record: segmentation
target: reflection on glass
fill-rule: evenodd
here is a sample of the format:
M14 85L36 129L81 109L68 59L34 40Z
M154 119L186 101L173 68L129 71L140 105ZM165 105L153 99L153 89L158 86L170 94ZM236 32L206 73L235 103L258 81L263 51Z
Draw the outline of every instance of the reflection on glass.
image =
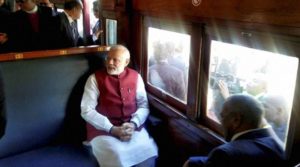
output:
M148 82L157 88L174 97L186 103L187 90L188 74L189 63L190 49L190 35L183 34L164 30L153 28L149 28L148 39Z
M117 22L116 20L106 19L106 41L107 45L113 45L117 44Z
M229 95L240 93L252 95L262 103L265 109L265 120L271 125L278 136L285 143L286 138L290 113L293 100L298 64L298 58L288 56L270 52L254 49L216 41L211 41L209 83L207 106L207 116L219 123L221 108L224 101Z

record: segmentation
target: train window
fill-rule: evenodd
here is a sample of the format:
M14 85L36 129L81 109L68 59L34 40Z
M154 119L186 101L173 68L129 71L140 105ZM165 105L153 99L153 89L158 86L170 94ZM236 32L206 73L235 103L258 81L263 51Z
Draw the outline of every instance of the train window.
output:
M83 37L84 29L83 22L83 18L82 14L81 14L79 19L77 20L78 32L81 37Z
M166 94L186 104L188 79L189 60L190 52L190 35L186 34L150 27L148 29L148 40L147 45L148 65L148 77L147 82L155 88L159 90L164 94Z
M295 87L298 67L298 58L272 52L250 48L238 45L212 40L211 39L210 52L210 57L209 74L207 103L206 116L219 123L221 106L226 98L231 95L241 93L251 95L258 99L263 105L265 109L265 120L268 122L263 125L272 126L279 138L285 143L287 134Z
M115 20L110 19L106 19L106 44L108 45L112 45L117 44L117 21Z
M93 1L87 1L88 3L89 8L90 6L89 10L90 18L89 16L90 22L90 34L93 34L93 27L95 27L99 26L98 23L99 25L98 19L99 21L99 1L97 0Z

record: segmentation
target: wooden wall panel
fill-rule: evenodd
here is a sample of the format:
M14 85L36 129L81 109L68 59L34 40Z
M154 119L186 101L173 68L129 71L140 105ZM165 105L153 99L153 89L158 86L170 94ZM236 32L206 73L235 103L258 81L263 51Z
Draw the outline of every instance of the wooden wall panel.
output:
M201 1L199 0L162 0L133 0L133 8L136 10L147 13L154 13L167 14L176 18L176 17L193 16L204 18L215 19L220 19L236 21L248 22L265 24L280 25L291 26L296 27L300 27L300 1L296 0L230 0L202 0L200 6L194 6L192 1Z
M0 54L0 62L5 61L12 61L26 59L33 59L49 57L64 56L72 56L75 54L82 54L99 52L104 51L109 51L110 46L98 46L94 45L94 46L83 47L65 48L54 50L48 50L34 51L24 52L8 53Z
M100 3L101 9L108 10L114 10L116 5L116 1L114 0L101 0Z
M147 129L156 142L159 148L159 155L156 166L161 167L169 166L176 167L181 167L188 158L188 157L193 156L200 155L204 156L208 154L212 149L219 145L224 143L224 141L210 131L205 128L195 124L186 119L181 115L176 112L151 95L148 94L149 101L151 113L146 125Z

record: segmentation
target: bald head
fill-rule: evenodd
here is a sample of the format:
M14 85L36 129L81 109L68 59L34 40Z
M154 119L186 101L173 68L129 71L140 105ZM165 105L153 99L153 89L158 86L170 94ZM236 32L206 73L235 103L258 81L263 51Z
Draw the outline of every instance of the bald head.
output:
M235 134L246 130L255 129L260 127L261 123L264 113L263 107L260 102L255 99L254 97L246 95L233 95L226 99L225 104L224 102L222 113L221 111L222 122L225 132L226 138L229 139Z
M287 123L289 114L289 109L288 104L286 100L283 96L277 95L267 95L262 98L262 103L264 107L265 111L265 117L267 120L267 121L272 123L278 126L280 126Z
M260 102L255 99L254 97L246 95L236 95L229 97L225 102L223 107L229 110L229 112L241 114L243 118L245 123L254 128L256 128L260 126L260 123L264 113L263 107Z

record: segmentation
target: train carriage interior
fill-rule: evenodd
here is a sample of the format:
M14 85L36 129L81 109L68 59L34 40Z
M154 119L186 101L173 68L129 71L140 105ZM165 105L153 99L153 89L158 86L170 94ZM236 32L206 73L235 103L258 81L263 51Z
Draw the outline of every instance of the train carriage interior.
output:
M0 140L0 166L15 167L66 167L99 166L87 147L82 144L86 137L85 122L80 115L80 103L88 76L97 70L105 67L105 59L111 46L121 44L127 47L131 54L129 67L134 69L141 75L144 82L149 104L150 113L145 124L146 129L153 138L158 148L157 167L181 167L190 156L206 156L213 149L227 142L223 131L221 111L225 100L231 95L240 94L250 95L260 102L265 109L264 120L273 130L281 143L289 166L300 164L300 106L298 102L300 95L299 67L300 49L300 1L290 0L229 0L225 1L193 0L79 0L82 4L81 15L77 22L78 32L83 42L76 46L19 50L15 45L5 48L10 42L13 32L2 27L7 24L12 25L13 19L6 19L20 10L20 3L33 1L37 3L42 0L3 0L11 14L4 17L6 22L0 20L0 67L3 81L6 117L5 133ZM64 3L69 0L49 0L57 13L64 11ZM91 42L96 24L98 27L97 42ZM25 27L18 27L20 32L25 31Z

